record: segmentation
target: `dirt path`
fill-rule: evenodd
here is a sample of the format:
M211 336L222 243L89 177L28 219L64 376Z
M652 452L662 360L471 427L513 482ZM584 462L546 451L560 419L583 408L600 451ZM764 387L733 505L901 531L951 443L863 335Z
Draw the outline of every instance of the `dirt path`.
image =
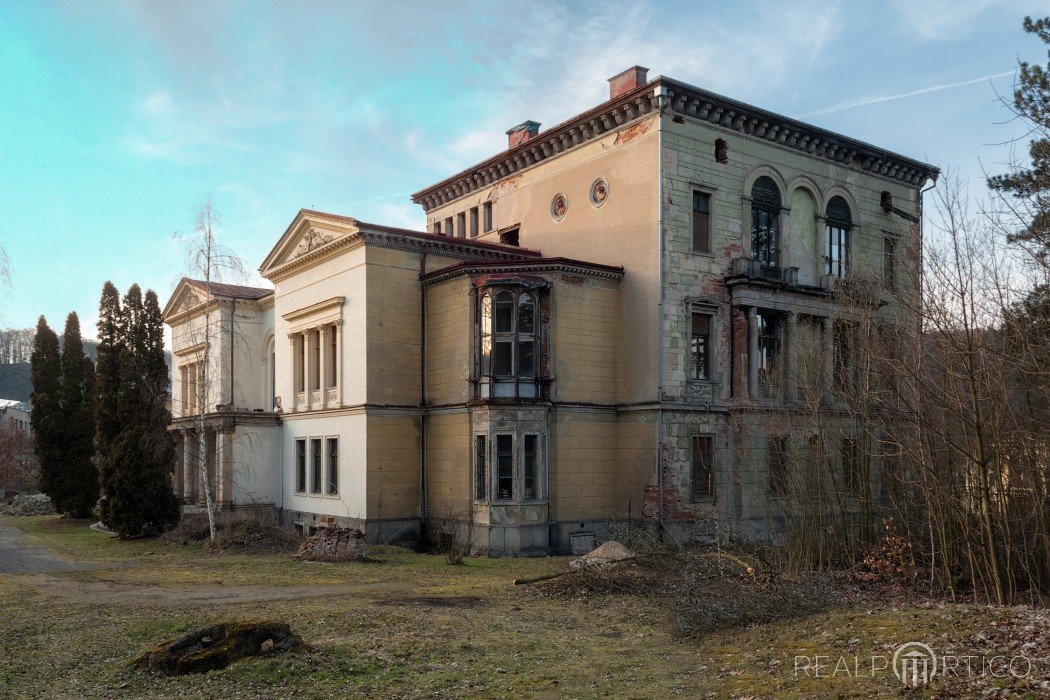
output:
M67 560L40 546L30 544L26 534L0 517L0 574L24 575L29 574L44 574L69 571L78 571L99 568L97 564Z
M16 575L20 583L28 584L42 594L90 603L113 603L150 606L189 606L259 602L368 593L372 590L395 594L412 590L410 585L383 583L347 585L282 586L233 586L213 585L186 587L171 587L152 585L133 585L65 576L66 572L93 571L121 568L126 564L87 562L64 559L46 548L30 543L28 536L14 525L0 517L0 575Z

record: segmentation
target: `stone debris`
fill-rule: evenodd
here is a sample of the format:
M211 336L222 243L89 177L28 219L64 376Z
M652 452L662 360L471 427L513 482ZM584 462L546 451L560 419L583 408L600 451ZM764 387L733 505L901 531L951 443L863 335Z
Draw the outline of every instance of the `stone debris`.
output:
M292 556L296 559L306 561L341 562L365 559L365 542L362 533L356 530L334 527L323 527L317 529L313 535L304 540L298 552Z
M302 647L303 643L300 637L292 632L288 624L264 621L260 622L237 622L212 626L184 636L170 639L137 657L132 663L138 668L169 676L205 672L224 668L233 662L246 657L272 654Z
M56 512L50 499L47 495L41 494L33 494L31 495L17 495L9 506L3 509L2 513L5 515L24 516L34 516L54 514Z
M569 565L571 569L578 570L586 567L607 565L634 558L637 554L615 540L609 540L601 545L591 552L571 561Z

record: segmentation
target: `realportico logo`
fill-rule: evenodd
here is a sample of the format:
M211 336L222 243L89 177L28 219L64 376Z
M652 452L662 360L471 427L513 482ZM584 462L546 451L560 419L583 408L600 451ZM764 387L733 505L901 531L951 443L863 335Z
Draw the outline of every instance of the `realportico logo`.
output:
M876 654L865 658L860 656L804 655L795 656L794 677L872 679L891 671L903 685L918 688L932 682L936 676L990 676L996 678L1024 678L1031 674L1033 667L1032 659L1024 655L944 655L938 656L929 645L919 642L907 642L896 648L891 660L887 656Z
M915 687L929 683L937 673L937 657L930 646L920 642L909 642L898 647L893 657L893 671L903 684Z

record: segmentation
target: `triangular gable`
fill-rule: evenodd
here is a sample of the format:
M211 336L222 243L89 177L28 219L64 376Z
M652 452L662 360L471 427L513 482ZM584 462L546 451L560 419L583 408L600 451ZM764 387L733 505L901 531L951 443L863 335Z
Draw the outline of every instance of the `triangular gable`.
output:
M181 278L164 309L161 317L166 320L174 315L195 307L201 304L204 300L206 295L204 290L194 287L187 277Z
M351 218L324 214L307 210L300 210L285 232L263 262L259 269L263 276L267 277L275 270L358 230L357 221Z

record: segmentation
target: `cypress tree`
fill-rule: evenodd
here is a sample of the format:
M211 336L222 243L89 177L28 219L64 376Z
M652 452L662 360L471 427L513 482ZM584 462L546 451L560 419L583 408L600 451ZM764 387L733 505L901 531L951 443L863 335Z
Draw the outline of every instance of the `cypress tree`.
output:
M176 524L179 516L179 505L171 486L171 478L175 463L175 445L166 428L171 418L165 406L167 370L164 358L162 318L155 292L147 292L144 302L140 288L134 284L124 296L121 346L117 354L119 371L117 394L117 415L121 420L121 429L107 454L103 456L103 471L107 474L106 523L124 537L160 532Z
M94 426L91 411L91 386L93 382L93 369L89 370L90 362L84 354L78 315L72 311L67 317L61 361L61 382L60 403L63 450L61 462L61 497L55 502L56 510L74 517L87 517L91 515L99 496L98 474L92 459L94 454L93 443Z
M101 511L103 521L108 523L108 495L111 489L111 473L109 469L111 462L107 459L121 430L122 423L118 400L121 377L120 365L122 344L122 312L119 294L115 286L107 280L102 290L99 308L97 361L94 384L95 414L95 446L99 462L99 474L103 497Z
M61 466L63 454L62 418L61 413L61 365L57 335L48 325L44 316L40 316L37 324L31 361L31 380L33 385L31 423L35 451L40 469L40 483L42 492L48 495L57 507L63 496L62 489Z

